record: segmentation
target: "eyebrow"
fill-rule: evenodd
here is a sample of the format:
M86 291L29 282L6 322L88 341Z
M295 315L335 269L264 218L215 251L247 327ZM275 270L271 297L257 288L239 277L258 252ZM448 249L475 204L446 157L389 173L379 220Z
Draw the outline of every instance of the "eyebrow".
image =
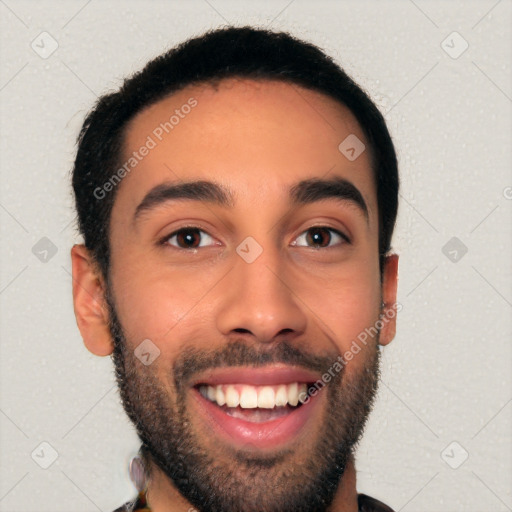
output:
M329 180L316 178L301 181L290 189L290 199L293 204L303 205L313 203L325 199L333 199L344 202L349 202L355 205L365 217L368 222L369 215L367 205L360 191L349 181L340 177L335 177Z
M145 213L174 200L186 200L207 202L228 208L232 208L234 205L233 195L229 190L218 184L211 181L203 180L190 181L171 183L163 183L150 190L136 208L134 216L134 222L144 213Z
M229 189L215 182L206 180L196 180L183 182L163 183L150 190L136 208L133 220L135 223L141 215L175 200L201 201L232 209L235 203L233 194ZM289 192L290 202L294 205L304 205L327 199L333 199L344 202L349 202L356 206L368 221L368 208L360 191L349 181L340 177L329 179L315 178L304 180L292 186Z

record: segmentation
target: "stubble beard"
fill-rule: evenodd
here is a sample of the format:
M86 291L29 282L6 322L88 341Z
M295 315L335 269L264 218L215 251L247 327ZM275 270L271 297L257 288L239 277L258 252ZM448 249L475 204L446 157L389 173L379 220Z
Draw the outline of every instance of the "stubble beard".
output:
M380 373L380 352L377 346L378 339L359 356L367 358L358 374L345 372L346 366L317 394L327 393L327 407L323 408L322 428L308 442L275 452L270 457L249 449L225 449L221 456L215 456L198 435L187 404L190 388L187 384L193 374L201 369L223 366L262 366L273 362L298 365L323 373L333 365L336 357L316 356L300 351L286 340L275 346L272 352L263 352L241 340L226 344L221 350L211 351L188 350L182 353L173 366L175 396L171 396L155 374L155 367L143 365L133 353L136 345L128 342L118 318L111 292L106 296L110 314L110 329L114 344L113 359L116 377L124 409L134 425L142 443L141 452L150 478L153 465L158 467L169 479L182 496L200 512L327 512L335 497L349 459L361 437L376 394Z

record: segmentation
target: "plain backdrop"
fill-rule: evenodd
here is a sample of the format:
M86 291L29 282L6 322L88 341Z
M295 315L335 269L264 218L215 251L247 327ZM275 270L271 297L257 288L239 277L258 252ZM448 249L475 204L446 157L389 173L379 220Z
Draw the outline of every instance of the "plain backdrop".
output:
M511 119L511 1L498 1L259 1L231 0L155 1L0 1L1 30L0 106L1 110L1 221L0 512L111 511L135 495L127 464L138 448L138 439L121 406L110 359L92 356L84 347L75 322L71 300L70 247L81 240L76 230L69 176L79 127L96 97L119 86L123 77L141 68L150 59L184 39L220 25L254 25L286 30L319 45L368 91L386 117L399 155L401 179L400 212L393 248L400 254L399 312L397 338L383 350L382 382L375 408L357 454L358 490L379 498L398 511L465 512L512 510L511 389Z

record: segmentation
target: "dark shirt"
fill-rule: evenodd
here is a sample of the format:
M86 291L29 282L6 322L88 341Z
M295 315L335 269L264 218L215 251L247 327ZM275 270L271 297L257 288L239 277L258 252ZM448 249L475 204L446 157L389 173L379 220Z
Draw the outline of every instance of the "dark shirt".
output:
M371 497L364 494L358 494L358 508L359 512L394 512L390 507L379 501ZM147 504L145 492L141 491L138 495L136 499L123 505L123 506L115 510L114 512L151 512L151 510Z

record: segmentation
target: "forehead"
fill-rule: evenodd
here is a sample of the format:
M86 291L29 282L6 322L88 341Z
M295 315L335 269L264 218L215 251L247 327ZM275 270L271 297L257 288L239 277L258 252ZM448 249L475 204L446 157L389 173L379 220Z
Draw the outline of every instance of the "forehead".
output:
M204 84L188 87L163 99L140 112L126 127L121 165L136 158L137 162L129 169L119 188L114 209L122 208L124 214L129 215L150 189L164 182L195 179L202 180L213 180L231 190L236 202L246 204L268 199L269 203L285 195L294 184L305 179L338 176L348 179L360 190L371 212L376 209L375 189L369 148L360 125L347 107L324 95L293 84L276 81L257 81L246 79L227 79L214 86ZM355 137L366 145L366 150L352 162L340 151L339 146L348 137Z

